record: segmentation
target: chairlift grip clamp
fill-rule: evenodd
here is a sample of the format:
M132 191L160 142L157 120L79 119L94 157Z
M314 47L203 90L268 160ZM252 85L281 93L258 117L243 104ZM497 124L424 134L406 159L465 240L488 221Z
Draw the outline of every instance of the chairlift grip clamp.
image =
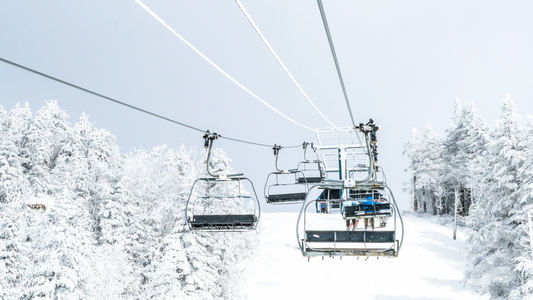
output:
M201 137L204 139L204 148L206 148L207 149L212 141L213 141L219 138L217 137L221 137L220 135L216 133L211 133L208 129L205 134Z
M280 153L279 152L282 148L282 146L281 145L277 145L275 144L273 148L272 148L274 152L275 157L276 156Z

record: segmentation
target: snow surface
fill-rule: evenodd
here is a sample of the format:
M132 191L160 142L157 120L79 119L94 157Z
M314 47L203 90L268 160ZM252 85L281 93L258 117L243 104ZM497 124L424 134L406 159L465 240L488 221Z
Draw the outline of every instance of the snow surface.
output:
M348 298L361 300L372 299L399 300L404 299L488 299L488 296L481 296L469 287L463 287L461 281L466 264L465 255L465 235L464 228L458 228L457 241L452 239L452 224L440 225L438 217L418 216L410 214L404 215L406 236L398 258L379 258L371 257L367 260L363 257L324 258L318 257L311 258L310 262L301 253L296 242L296 221L299 213L264 213L261 217L259 228L259 243L251 258L241 264L244 279L243 292L249 300L270 299L344 299ZM324 218L324 215L308 214L311 225L318 218ZM344 221L337 215L327 215L342 226Z

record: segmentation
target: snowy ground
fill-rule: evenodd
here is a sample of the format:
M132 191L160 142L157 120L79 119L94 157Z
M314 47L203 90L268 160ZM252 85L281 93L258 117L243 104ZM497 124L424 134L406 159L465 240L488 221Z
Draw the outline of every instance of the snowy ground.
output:
M404 219L406 235L404 245L398 258L370 258L366 261L362 258L348 257L340 258L311 258L310 262L302 256L296 241L296 223L298 213L266 213L261 215L259 243L255 252L250 259L243 263L242 267L244 279L243 291L249 300L270 299L353 299L361 300L374 299L396 300L403 299L485 299L489 297L482 297L470 288L464 287L460 282L465 265L464 252L465 233L459 228L457 241L452 240L452 226L438 224L438 219L433 217L420 217L405 214ZM309 224L317 223L314 219L325 215L311 214ZM336 215L328 215L341 225L343 221Z

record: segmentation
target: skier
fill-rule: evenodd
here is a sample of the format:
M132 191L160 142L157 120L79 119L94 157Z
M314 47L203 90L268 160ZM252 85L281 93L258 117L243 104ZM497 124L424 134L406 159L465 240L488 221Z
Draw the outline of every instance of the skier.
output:
M370 227L373 231L374 227L374 218L369 218L365 218L364 221L365 229L368 229L369 227L369 219L370 219ZM364 202L365 205L369 205L371 206L375 201L372 196L368 196L367 199L368 200ZM373 208L372 209L368 209L364 211L367 212L373 213L374 212Z
M346 226L347 230L353 230L357 227L359 219L346 219ZM359 205L359 201L355 200L356 201L346 201L342 203L341 202L341 207L346 206L355 206Z
M386 226L388 220L388 217L379 217L379 224L381 228L383 227L387 227ZM383 202L387 201L387 199L382 197L382 198L378 201Z
M354 230L356 227L357 229L358 221L360 220L356 219L347 219L346 222L346 226L349 231L349 229Z

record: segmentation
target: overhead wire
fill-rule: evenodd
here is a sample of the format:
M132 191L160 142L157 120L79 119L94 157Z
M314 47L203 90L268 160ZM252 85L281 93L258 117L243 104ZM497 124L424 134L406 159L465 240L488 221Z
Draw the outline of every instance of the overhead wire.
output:
M196 48L175 31L163 20L149 8L140 0L134 0L158 21L187 45L210 64L225 76L252 96L274 111L288 120L302 127L315 132L315 129L311 128L300 123L287 116L259 97L253 93L232 77L212 61Z
M163 116L146 110L138 107L115 99L93 91L68 82L35 70L16 63L6 59L0 57L0 61L33 73L46 78L60 83L82 91L99 97L117 104L122 105L127 107L141 112L164 120L190 129L204 133L208 131L198 128ZM266 147L275 147L272 145L258 143L245 140L222 136L218 135L220 138L242 143ZM285 148L292 148L301 147L301 145L293 145L295 146L282 147Z
M332 54L335 64L337 72L343 92L345 100L350 116L352 122L353 128L356 128L356 123L355 123L351 107L349 102L348 97L344 83L340 68L335 50L331 35L327 21L326 15L321 0L317 0L322 19L328 40Z
M235 0L236 4L237 4L256 32L270 51L280 65L292 81L307 100L318 113L333 127L338 129L338 127L333 124L317 107L311 100L303 90L292 75L271 46L257 26L252 18L243 5L239 0Z

